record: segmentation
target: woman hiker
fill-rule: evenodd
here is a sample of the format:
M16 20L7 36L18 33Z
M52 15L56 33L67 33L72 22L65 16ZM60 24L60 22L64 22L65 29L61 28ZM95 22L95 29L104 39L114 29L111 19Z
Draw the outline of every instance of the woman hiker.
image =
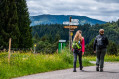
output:
M74 59L73 66L74 67L73 72L76 72L76 67L77 55L79 58L80 69L81 71L83 67L82 64L82 55L84 54L85 50L85 44L84 37L82 35L82 31L80 30L78 30L75 35L74 37L72 46L73 50ZM75 46L74 42L76 42L80 44L79 46L75 48L76 47L73 47L74 44ZM81 48L80 46L81 44ZM77 45L78 44L76 44L76 45Z

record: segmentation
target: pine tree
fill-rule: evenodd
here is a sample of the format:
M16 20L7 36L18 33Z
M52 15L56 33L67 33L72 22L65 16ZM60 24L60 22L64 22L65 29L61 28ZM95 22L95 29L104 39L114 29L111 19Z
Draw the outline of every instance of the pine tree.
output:
M7 1L5 0L1 0L0 7L0 47L5 48L7 45L7 43L6 43L4 38L6 35L5 31L4 33L5 25L5 18L7 17L8 13L8 8ZM5 13L7 14L4 14Z
M0 47L7 48L8 48L8 44L9 38L12 38L12 48L28 48L32 46L32 37L31 33L32 29L30 26L30 22L29 15L27 7L26 2L25 0L0 0Z
M0 9L1 7L0 12L1 15L0 16L1 21L0 19L1 27L0 25L1 31L1 36L2 40L1 44L3 45L0 45L4 47L2 48L8 48L8 44L9 38L12 38L12 47L15 48L13 47L17 48L18 47L19 39L19 29L17 24L18 22L17 9L16 5L15 0L4 0L3 3L2 2Z
M8 1L9 7L8 17L7 20L8 20L6 24L7 24L6 27L7 27L6 31L9 35L7 39L12 38L12 47L13 47L17 48L19 45L18 46L19 42L19 38L20 34L18 26L18 22L17 9L16 5L15 0L10 0Z
M3 23L3 11L4 5L3 7L4 1L2 0L0 2L0 49L4 48L2 47L3 45L3 41L4 43L2 33L3 27L2 29Z
M28 48L32 47L32 33L31 35L32 28L30 26L30 22L28 10L26 2L26 0L16 0L17 10L18 15L19 19L18 20L18 25L20 32L20 37L19 42L20 40L19 44L19 48Z

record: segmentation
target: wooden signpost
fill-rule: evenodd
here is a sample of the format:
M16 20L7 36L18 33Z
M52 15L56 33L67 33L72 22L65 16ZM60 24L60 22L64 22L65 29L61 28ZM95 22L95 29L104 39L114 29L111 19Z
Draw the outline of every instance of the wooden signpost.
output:
M65 26L63 27L69 29L69 48L71 51L72 42L72 38L74 29L75 29L79 26L75 26L79 24L78 22L80 21L77 19L72 19L72 17L70 17L69 20L69 22L63 22L64 25L68 25L69 26Z

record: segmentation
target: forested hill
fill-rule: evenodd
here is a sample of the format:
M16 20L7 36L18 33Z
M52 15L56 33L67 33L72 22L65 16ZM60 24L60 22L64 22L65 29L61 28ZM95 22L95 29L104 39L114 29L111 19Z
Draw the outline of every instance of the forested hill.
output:
M119 19L117 22L113 22L99 25L100 24L92 25L88 24L80 25L78 27L74 32L75 35L76 30L80 30L79 29L83 31L83 35L85 39L86 44L90 42L97 34L98 36L98 32L100 28L103 28L105 30L105 34L109 39L110 40L111 40L117 43L118 45L119 43L118 39L119 37ZM32 34L33 36L38 35L40 38L44 36L48 38L49 37L53 39L55 39L57 35L59 35L61 40L62 39L68 40L69 32L68 34L68 29L64 29L63 26L64 25L58 24L51 24L49 25L39 25L32 27Z
M79 20L79 24L81 24L82 25L87 23L92 25L97 24L102 24L106 23L106 22L94 19L84 16L79 16L71 15L41 15L37 16L30 16L31 23L31 27L32 26L43 24L63 24L64 21L69 21L69 17L71 16L73 20L74 19L78 19Z

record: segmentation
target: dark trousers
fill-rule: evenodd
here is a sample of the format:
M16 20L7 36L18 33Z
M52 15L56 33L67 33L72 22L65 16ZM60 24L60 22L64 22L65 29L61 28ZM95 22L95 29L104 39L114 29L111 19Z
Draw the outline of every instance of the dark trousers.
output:
M82 51L80 51L76 49L74 49L73 53L74 57L74 61L73 66L75 70L76 68L77 57L77 55L79 59L80 69L82 69Z
M96 49L96 53L97 57L96 60L96 65L99 66L101 67L99 68L103 68L104 64L104 59L106 52L106 48L102 49Z

